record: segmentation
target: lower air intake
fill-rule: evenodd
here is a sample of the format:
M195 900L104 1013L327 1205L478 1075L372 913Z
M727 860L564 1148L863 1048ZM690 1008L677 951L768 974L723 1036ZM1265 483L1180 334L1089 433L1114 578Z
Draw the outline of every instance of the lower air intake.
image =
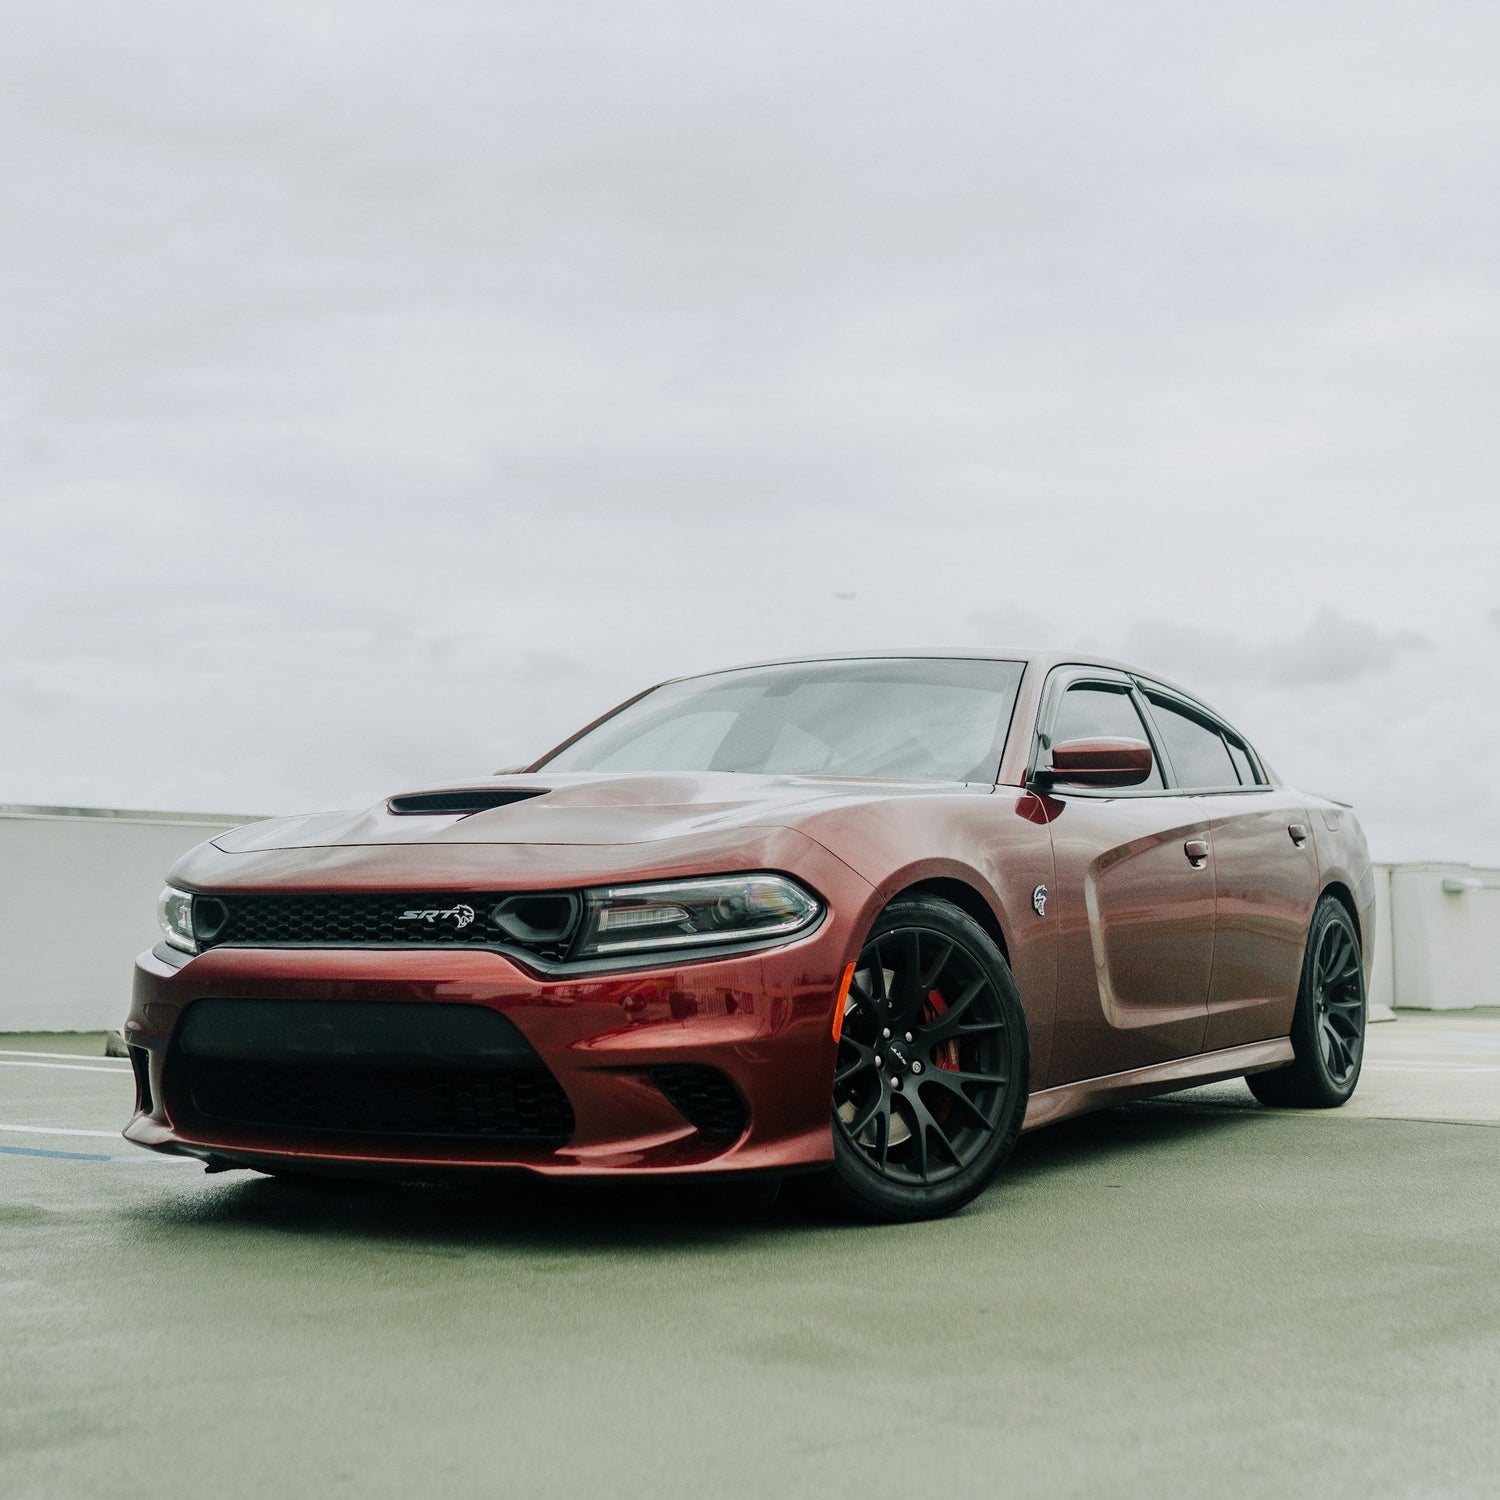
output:
M575 1117L565 1092L527 1040L508 1018L485 1007L456 1003L333 1001L209 997L196 1000L183 1012L168 1059L163 1090L169 1110L189 1112L198 1120L289 1133L371 1134L471 1141L518 1141L558 1146L572 1137Z
M679 1064L659 1066L648 1071L651 1079L679 1112L693 1125L705 1134L718 1137L736 1137L743 1132L747 1119L744 1103L727 1076L718 1070L704 1065Z
M368 1067L186 1058L192 1107L201 1119L275 1130L416 1136L477 1141L500 1140L559 1145L570 1139L575 1124L569 1102L550 1072L536 1070Z

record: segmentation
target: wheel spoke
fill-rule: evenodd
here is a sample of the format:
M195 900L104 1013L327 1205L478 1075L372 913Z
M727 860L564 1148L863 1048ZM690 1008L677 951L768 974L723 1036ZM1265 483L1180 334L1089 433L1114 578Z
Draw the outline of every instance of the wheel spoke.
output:
M1341 1082L1353 1067L1353 1048L1348 1042L1326 1016L1320 1026L1324 1057L1329 1071L1336 1082Z
M1360 1015L1359 1011L1330 1008L1324 1017L1324 1024L1328 1025L1340 1035L1352 1041L1361 1034Z
M969 1115L975 1125L986 1128L993 1123L991 1115L979 1106L954 1079L965 1075L954 1075L940 1069L923 1079L923 1087L938 1089Z
M835 1088L855 1077L873 1065L873 1052L845 1039L842 1044L858 1049L854 1058L837 1065L834 1080Z
M930 965L927 971L919 980L919 985L924 995L934 987L938 978L946 967L954 951L955 945L953 941L944 939L942 943L938 959Z
M917 1171L924 1180L930 1180L934 1170L930 1138L935 1136L950 1164L956 1168L962 1165L961 1155L946 1131L917 1093L902 1095L903 1113L909 1114L917 1155Z
M963 1166L963 1158L959 1150L945 1128L943 1122L937 1119L924 1105L924 1112L927 1116L928 1128L937 1139L953 1167L957 1168Z
M916 1153L915 1171L920 1178L926 1182L930 1175L927 1133L927 1113L914 1094L901 1096L901 1113L909 1117L910 1138Z
M880 1003L870 989L861 984L856 977L851 983L849 993L858 1008L864 1011L876 1022L881 1021L884 1013Z
M928 1075L930 1079L960 1087L969 1084L977 1084L989 1086L1003 1086L1008 1080L1006 1074L1000 1073L954 1070L938 1068Z
M948 1007L938 1019L922 1028L923 1043L935 1044L958 1037L1004 1029L1004 1023L1000 1019L980 1020L965 1026L964 1019L978 998L988 987L988 981L982 977L970 983Z
M883 1087L877 1086L871 1099L863 1111L856 1113L856 1117L846 1127L850 1136L858 1143L859 1139L872 1122L884 1117L888 1110Z
M1357 959L1352 942L1340 926L1329 929L1333 940L1325 946L1320 967L1322 984L1326 987L1349 978L1358 967Z
M902 963L896 974L894 989L896 993L891 996L890 1013L892 1024L899 1022L909 1024L921 1011L926 1002L928 993L922 984L920 933L914 928L902 933Z

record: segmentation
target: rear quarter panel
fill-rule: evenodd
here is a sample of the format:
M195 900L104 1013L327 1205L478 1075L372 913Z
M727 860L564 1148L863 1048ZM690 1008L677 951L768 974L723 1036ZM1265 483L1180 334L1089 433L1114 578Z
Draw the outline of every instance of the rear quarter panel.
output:
M1375 877L1364 830L1353 808L1332 800L1312 796L1305 798L1319 865L1320 889L1325 892L1334 887L1343 887L1353 901L1360 934L1363 965L1367 988L1370 982L1377 939Z

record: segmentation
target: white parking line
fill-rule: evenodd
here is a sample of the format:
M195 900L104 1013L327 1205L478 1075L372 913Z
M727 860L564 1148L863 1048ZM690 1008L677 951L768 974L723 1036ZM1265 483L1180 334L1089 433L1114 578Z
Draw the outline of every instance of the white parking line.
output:
M120 1164L152 1167L202 1165L194 1159L188 1157L162 1155L146 1152L128 1156L100 1153L57 1150L34 1147L0 1145L0 1156L13 1157L25 1157Z
M0 1057L0 1066L29 1067L44 1069L79 1071L119 1075L129 1071L128 1066L123 1068L86 1064L71 1064L55 1062L26 1062Z
M7 1049L0 1049L0 1057L56 1059L66 1061L108 1064L112 1063L120 1067L129 1067L129 1062L125 1059L107 1059L102 1056L96 1057L86 1054Z
M1369 1061L1363 1064L1363 1070L1396 1073L1471 1074L1478 1073L1500 1073L1500 1064L1455 1064L1424 1060L1392 1061Z
M46 1126L6 1123L0 1123L0 1132L7 1132L62 1136L87 1137L117 1140L121 1138L120 1131Z

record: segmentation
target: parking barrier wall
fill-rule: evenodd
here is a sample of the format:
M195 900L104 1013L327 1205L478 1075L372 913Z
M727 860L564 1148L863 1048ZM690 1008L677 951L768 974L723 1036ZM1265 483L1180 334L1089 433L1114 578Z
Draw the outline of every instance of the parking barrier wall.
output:
M41 1031L55 1032L118 1029L127 1009L134 956L160 939L153 914L166 871L186 850L232 827L254 819L247 816L0 804L0 1032Z

